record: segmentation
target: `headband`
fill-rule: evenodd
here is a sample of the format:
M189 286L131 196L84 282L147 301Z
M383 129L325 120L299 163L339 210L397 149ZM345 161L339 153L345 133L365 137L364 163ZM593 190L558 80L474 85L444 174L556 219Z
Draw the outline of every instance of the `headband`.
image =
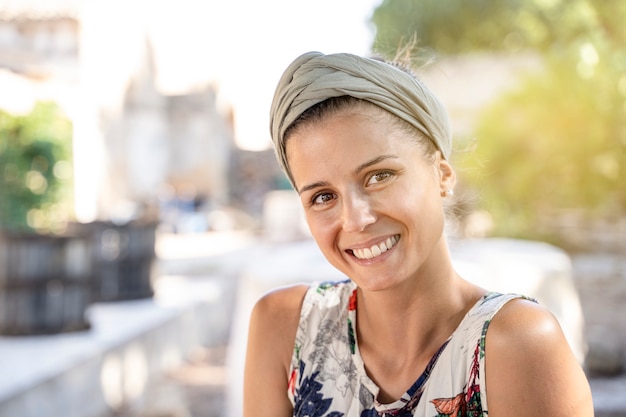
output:
M412 75L392 65L376 60L345 53L325 55L319 52L308 52L295 59L284 72L275 91L270 114L270 130L275 149L280 163L292 182L285 149L285 132L307 109L327 99L342 96L349 96L367 101L389 112L412 125L434 143L441 152L444 158L448 159L451 151L451 132L446 109L430 90Z

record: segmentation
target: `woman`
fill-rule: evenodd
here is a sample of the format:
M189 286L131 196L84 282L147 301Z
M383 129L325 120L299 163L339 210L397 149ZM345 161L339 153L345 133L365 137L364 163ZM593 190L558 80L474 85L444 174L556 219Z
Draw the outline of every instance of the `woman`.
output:
M311 233L328 261L351 279L346 281L284 288L265 295L256 305L251 316L244 388L244 417L439 416L593 416L590 388L554 316L531 300L516 295L491 293L464 280L453 269L444 233L444 200L453 194L456 176L450 163L451 135L445 109L431 92L411 74L393 65L348 54L325 55L315 52L302 55L290 65L279 82L271 109L271 133L280 163L300 197Z

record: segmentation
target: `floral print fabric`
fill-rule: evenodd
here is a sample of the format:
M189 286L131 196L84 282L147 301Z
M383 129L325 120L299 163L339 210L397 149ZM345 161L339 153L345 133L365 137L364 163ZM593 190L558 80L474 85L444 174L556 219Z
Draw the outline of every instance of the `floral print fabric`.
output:
M313 284L305 295L293 354L289 382L288 395L293 405L295 417L407 417L411 416L430 417L487 417L486 396L484 385L484 342L487 329L492 318L505 303L521 296L510 294L489 293L473 306L452 335L433 357L424 371L400 399L390 404L379 403L376 399L379 389L366 373L359 351L356 330L357 293L355 283L348 281Z

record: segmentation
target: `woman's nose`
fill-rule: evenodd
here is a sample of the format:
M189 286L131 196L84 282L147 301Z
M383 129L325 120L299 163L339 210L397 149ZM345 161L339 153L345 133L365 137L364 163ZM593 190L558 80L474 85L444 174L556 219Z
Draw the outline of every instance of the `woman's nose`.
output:
M376 221L376 217L372 209L371 203L366 196L360 195L351 195L346 198L344 198L342 210L343 222L343 229L347 232L358 232L363 231L366 227Z

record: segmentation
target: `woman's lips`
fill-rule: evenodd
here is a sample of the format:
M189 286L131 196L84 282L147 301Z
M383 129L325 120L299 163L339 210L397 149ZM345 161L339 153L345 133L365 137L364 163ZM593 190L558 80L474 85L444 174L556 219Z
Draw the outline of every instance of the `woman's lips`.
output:
M399 241L400 235L394 235L368 248L363 248L351 249L352 255L361 260L369 260L381 255L392 248Z

